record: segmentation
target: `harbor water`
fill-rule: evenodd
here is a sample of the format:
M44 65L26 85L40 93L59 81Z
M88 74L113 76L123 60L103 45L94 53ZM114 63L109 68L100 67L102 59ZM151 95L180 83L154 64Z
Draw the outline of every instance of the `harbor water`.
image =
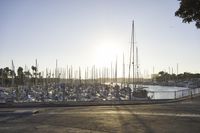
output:
M182 87L166 86L160 86L148 85L143 87L145 87L145 90L149 91L148 92L148 96L152 99L174 99L192 95L197 94L200 92L200 88L193 89L185 88L187 87Z

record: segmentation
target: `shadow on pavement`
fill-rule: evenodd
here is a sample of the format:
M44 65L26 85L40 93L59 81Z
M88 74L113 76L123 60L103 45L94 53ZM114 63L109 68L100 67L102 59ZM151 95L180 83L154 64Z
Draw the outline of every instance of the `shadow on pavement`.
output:
M8 114L10 115L3 114L5 115L0 115L0 123L7 123L11 121L20 119L28 117L32 115L33 114L14 114L12 115Z
M139 115L133 113L131 112L133 111L126 106L121 107L123 106L120 107L120 108L117 106L115 107L119 114L118 113L118 117L121 127L121 132L125 133L130 132L145 132L152 133L154 132L152 128L149 126L148 125ZM119 113L122 111L127 111L131 114L125 114Z

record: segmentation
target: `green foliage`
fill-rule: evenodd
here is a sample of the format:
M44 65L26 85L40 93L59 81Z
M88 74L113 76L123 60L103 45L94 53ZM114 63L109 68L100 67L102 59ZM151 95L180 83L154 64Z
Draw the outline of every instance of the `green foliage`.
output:
M18 67L17 72L16 70L17 74L17 76L15 72L8 67L2 68L0 68L0 86L6 86L8 87L13 85L12 83L12 79L14 79L14 86L22 85L26 85L24 84L28 83L30 84L28 85L35 84L36 75L40 76L38 77L41 79L38 79L38 84L42 84L43 80L43 78L40 71L39 73L38 71L38 75L37 73L37 68L33 66L32 65L32 69L34 73L33 74L33 75L29 72L31 71L23 71L23 68L22 67ZM34 77L32 76L34 75Z
M19 84L23 84L24 80L24 76L23 69L22 67L19 67L17 71L18 75L18 80Z
M174 75L176 74L168 74L167 72L161 71L158 73L158 77L156 77L156 81L159 82L168 82L169 80L176 81L182 81L189 80L200 79L200 74L198 73L193 74L191 73L185 72L182 74Z
M182 22L187 23L194 22L192 21L196 22L196 27L199 28L200 28L200 0L178 0L180 1L180 5L179 9L175 12L175 16L177 16L183 18Z

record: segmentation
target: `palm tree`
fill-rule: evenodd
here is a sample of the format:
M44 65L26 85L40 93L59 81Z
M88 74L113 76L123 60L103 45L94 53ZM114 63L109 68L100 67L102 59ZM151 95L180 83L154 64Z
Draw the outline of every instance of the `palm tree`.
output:
M24 77L23 68L22 67L18 67L17 73L18 75L19 80L19 84L21 84L22 85L24 81Z
M24 74L26 78L29 78L33 75L29 72L31 71L25 71Z
M33 76L34 74L35 76L34 71L36 72L37 68L34 66L31 67L31 68L33 72Z
M28 83L29 85L29 80L32 76L29 70L24 72L25 81L26 85Z
M3 86L3 69L1 67L0 71L1 81L1 86Z
M37 67L33 66L31 67L32 69L33 74L31 75L35 75L35 78L34 81L36 85L36 80L37 72L36 74L37 70Z
M6 86L8 86L9 82L9 79L8 78L10 74L10 70L9 67L7 67L3 69L3 77L5 85Z

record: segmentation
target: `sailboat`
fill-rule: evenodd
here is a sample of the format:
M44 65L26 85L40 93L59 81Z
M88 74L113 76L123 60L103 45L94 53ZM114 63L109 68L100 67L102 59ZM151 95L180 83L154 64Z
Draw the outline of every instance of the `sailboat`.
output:
M135 63L134 61L135 57L135 53L134 38L134 21L133 19L132 26L132 31L131 40L130 55L129 70L129 84L128 82L129 86L128 84L129 88L131 84L132 84L132 90L131 88L132 92L131 99L134 100L145 100L149 99L148 94L148 92L142 87L138 85L138 86L136 85L135 78ZM139 67L138 62L138 49L136 46L136 63L137 75L137 79L139 79L139 75L138 71ZM132 63L132 71L133 72L132 75L133 73L132 77L133 75L132 79L132 83L131 83L130 79L131 65Z

